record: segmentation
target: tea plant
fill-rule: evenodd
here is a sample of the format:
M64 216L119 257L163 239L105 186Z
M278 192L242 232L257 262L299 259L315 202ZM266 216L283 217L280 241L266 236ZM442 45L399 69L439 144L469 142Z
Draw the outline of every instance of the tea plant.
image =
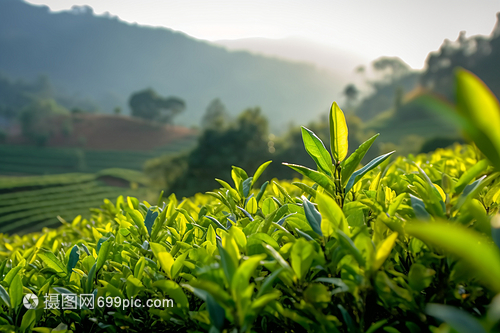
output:
M347 150L347 126L342 112L335 102L330 111L330 150L307 128L302 129L305 148L317 165L317 170L287 164L307 177L293 182L270 180L257 189L255 184L270 162L263 163L251 176L242 168L232 167L232 184L218 178L219 189L179 201L174 195L153 205L130 197L119 197L115 203L108 200L88 220L78 217L58 228L27 235L2 235L0 246L0 323L5 331L20 332L92 331L150 331L269 332L500 332L500 249L500 221L499 142L494 131L500 127L498 103L477 78L463 71L458 73L458 86L462 96L456 104L468 132L478 146L456 146L427 154L390 159L391 152L376 158L358 170L358 165L376 138L372 137L349 156ZM174 306L153 308L123 307L100 302L93 310L85 305L72 310L44 309L44 295L49 293L68 294L89 294L121 300L173 299ZM33 292L41 301L35 309L23 307L23 295ZM487 113L489 121L482 120Z

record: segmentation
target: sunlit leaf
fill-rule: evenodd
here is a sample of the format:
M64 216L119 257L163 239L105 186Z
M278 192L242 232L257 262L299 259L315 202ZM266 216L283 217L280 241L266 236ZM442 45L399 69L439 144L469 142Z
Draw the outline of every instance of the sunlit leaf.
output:
M336 102L333 102L330 111L329 115L330 137L330 147L334 161L339 164L347 156L348 148L348 130L343 111L339 107Z
M432 223L415 223L406 225L406 232L411 235L418 238L432 246L443 249L445 253L449 253L463 260L474 271L474 275L496 292L500 292L500 259L500 250L487 239L483 237L472 229L467 229L459 225L453 225L442 222L436 222Z
M398 232L393 232L392 234L379 244L379 246L376 252L375 261L372 267L373 270L378 270L382 265L390 254L395 244L395 242L398 236Z
M364 142L342 163L341 176L342 181L342 185L345 186L347 182L358 166L361 162L363 158L372 145L375 140L380 134L376 134Z
M172 266L174 263L174 259L171 254L167 251L163 245L156 243L151 242L150 246L156 258L159 262L161 267L170 279L171 277L171 270Z
M383 162L392 155L395 151L393 151L386 154L379 156L375 158L366 165L352 174L347 182L345 190L345 193L348 193L359 180L367 173L375 168Z
M321 225L321 217L320 213L316 210L314 206L307 198L303 197L303 204L304 210L307 220L311 226L314 231L315 232L319 235L322 236Z
M321 171L329 176L333 175L332 174L332 161L331 157L329 153L326 149L322 141L317 137L315 133L305 127L301 128L302 133L302 137L304 144L305 149L311 157L315 162L317 166L319 171Z
M500 106L498 101L486 85L476 76L467 70L460 69L456 71L456 87L457 109L468 121L470 125L467 133L474 141L478 148L484 153L497 169L500 169L500 131L497 129L500 128Z
M285 165L307 177L315 182L326 190L332 192L335 185L334 184L330 178L324 174L314 170L308 168L303 166L285 163L282 164Z
M429 315L433 316L445 322L449 325L455 330L459 333L486 333L486 331L483 327L478 320L468 313L464 311L451 306L439 304L433 304L431 303L426 306L425 312Z

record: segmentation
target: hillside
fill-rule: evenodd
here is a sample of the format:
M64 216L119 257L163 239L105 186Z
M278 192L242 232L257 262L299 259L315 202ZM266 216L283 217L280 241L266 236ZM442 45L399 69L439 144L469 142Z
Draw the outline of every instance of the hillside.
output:
M184 127L158 124L136 118L126 116L93 114L76 114L71 116L72 130L70 134L66 134L61 131L61 127L54 123L53 135L47 142L47 147L77 147L85 149L100 150L151 150L169 145L178 141L191 140L197 135L195 131ZM30 144L29 140L21 134L21 130L18 124L10 128L11 137L7 139L6 144Z
M0 0L0 71L11 77L31 80L41 74L47 74L56 89L65 94L94 99L103 111L110 112L116 105L128 110L127 101L131 93L150 86L163 95L181 97L187 102L187 110L175 121L184 125L198 124L208 103L215 98L220 98L234 116L249 106L260 106L278 130L277 120L284 121L307 122L325 110L325 106L339 97L346 80L307 64L290 62L256 55L246 52L233 52L164 28L154 28L128 24L110 16L95 16L89 8L51 14L48 7L33 6L19 0Z
M53 134L44 147L35 146L26 138L22 136L19 125L9 127L10 135L4 144L0 144L0 175L37 175L78 172L96 172L109 168L121 168L141 171L146 160L167 154L176 153L192 149L196 145L198 138L195 131L183 127L157 124L131 117L112 115L76 114L71 116L72 130L69 134L65 134L54 120Z

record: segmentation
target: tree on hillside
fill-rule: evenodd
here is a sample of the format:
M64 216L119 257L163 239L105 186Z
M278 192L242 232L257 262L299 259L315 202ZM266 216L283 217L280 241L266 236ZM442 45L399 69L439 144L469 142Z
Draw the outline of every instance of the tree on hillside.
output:
M225 105L221 102L219 98L215 98L217 99L212 100L208 106L204 115L201 122L202 128L205 130L211 129L212 130L223 130L227 125L228 114Z
M175 156L170 155L147 162L146 171L165 187L168 193L175 193L181 196L190 196L197 192L209 191L218 186L214 178L227 179L231 178L230 171L232 166L238 166L250 171L255 171L259 165L267 160L271 159L271 155L268 151L268 121L261 113L259 107L243 111L239 117L225 126L223 130L210 128L204 130L198 141L198 147L189 153Z
M38 99L48 99L52 98L54 94L52 86L49 80L46 76L40 76L38 79L31 82L27 82L22 80L13 80L1 74L0 75L0 115L8 119L11 119L19 117L20 113L24 108Z
M170 97L166 98L158 95L153 89L149 88L132 94L129 100L129 105L132 111L133 116L148 120L171 124L173 121L173 117L185 110L185 103L182 99L175 97Z
M384 80L388 82L392 82L396 81L400 79L411 71L411 67L398 57L382 57L373 61L372 65L374 70L382 74Z
M353 104L356 100L359 94L359 91L354 84L348 84L344 89L343 93L346 98L347 102L348 108L351 108Z
M445 40L438 51L429 54L426 61L426 69L421 76L420 84L425 87L445 96L450 100L454 100L454 87L453 85L455 68L460 67L469 70L482 79L492 92L498 96L500 96L500 55L500 12L497 15L497 22L490 36L486 36L478 35L467 38L465 32L461 31L456 41Z
M56 131L64 131L67 135L72 131L71 120L69 117L70 112L65 108L58 104L52 99L39 99L30 104L22 110L20 117L22 132L25 137L30 139L40 146L44 145ZM58 118L63 120L61 121L57 121Z

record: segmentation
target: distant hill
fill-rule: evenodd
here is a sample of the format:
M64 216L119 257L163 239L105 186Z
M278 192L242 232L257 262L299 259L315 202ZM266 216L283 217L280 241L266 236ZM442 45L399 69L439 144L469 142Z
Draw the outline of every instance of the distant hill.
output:
M40 74L47 74L56 89L66 94L94 100L104 112L110 112L116 105L128 110L127 101L131 93L149 87L166 96L174 95L184 99L188 108L176 121L185 125L198 124L209 102L218 96L225 104L234 116L249 106L260 106L271 121L273 129L280 129L285 122L305 123L327 109L332 101L339 98L346 80L325 70L321 70L312 65L290 62L244 52L233 52L164 28L154 28L128 24L110 16L95 16L90 8L86 7L59 13L51 13L48 7L31 5L19 0L0 0L0 72L10 77L32 80Z
M279 39L257 38L247 38L231 40L220 40L214 41L215 44L223 46L232 51L249 51L253 53L277 58L287 60L292 60L297 62L314 63L335 73L339 77L347 77L352 80L355 68L362 64L370 62L373 59L365 58L361 55L332 47L327 46L297 37L288 37Z

